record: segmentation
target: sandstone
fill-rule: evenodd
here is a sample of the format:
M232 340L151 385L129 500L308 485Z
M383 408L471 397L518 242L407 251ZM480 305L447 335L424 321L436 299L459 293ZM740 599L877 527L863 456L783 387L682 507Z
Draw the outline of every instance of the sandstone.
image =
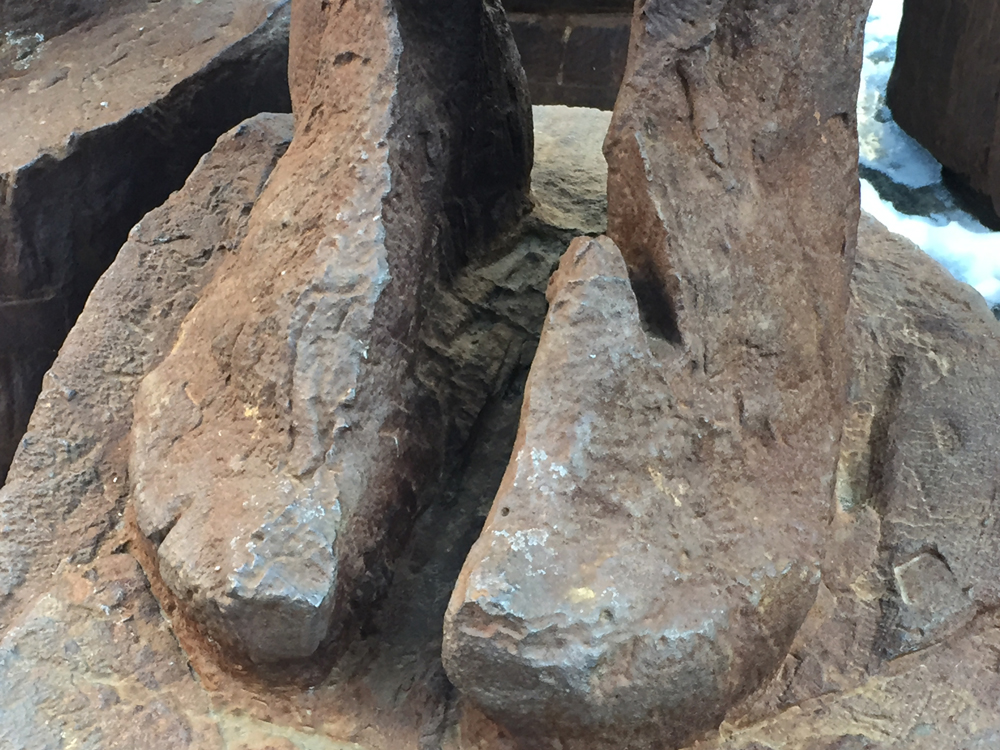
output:
M535 107L535 164L532 174L532 195L535 205L534 212L539 219L553 226L593 234L604 233L607 225L607 164L600 151L610 123L610 113L598 110L557 105Z
M34 513L53 505L69 516L41 516L51 532L39 546L60 550L46 558L31 550L40 569L15 585L14 605L0 609L0 746L18 748L309 750L318 747L389 750L402 747L513 750L514 740L455 693L441 671L441 622L453 581L491 503L514 441L522 389L545 311L544 283L572 235L538 220L535 214L509 240L435 285L419 340L428 353L419 370L422 383L462 404L459 422L470 438L446 457L441 489L421 516L396 566L388 594L358 630L332 674L307 684L272 686L241 674L214 671L168 595L162 612L125 548L149 563L120 522L127 452L112 444L128 417L108 394L114 417L96 474L111 490L79 499L76 478L95 465L62 458L38 461L24 448L11 470L20 492L38 482ZM849 382L848 426L841 444L834 511L818 594L776 678L729 712L722 728L687 746L699 750L850 750L906 747L918 750L992 750L1000 740L995 656L1000 630L990 598L975 590L991 573L991 507L981 501L996 467L976 471L991 450L987 426L996 420L970 373L992 378L997 326L983 302L910 245L863 219L853 280L849 333L857 350ZM242 233L247 216L210 202L210 174L223 185L236 180L235 202L250 203L287 134L268 142L264 120L251 125L250 143L275 145L266 157L239 137L219 143L229 156L213 154L165 208L144 219L108 276L107 289L119 289L134 272L140 281L127 294L155 300L143 314L127 312L125 333L111 317L109 337L94 335L101 318L82 316L92 351L84 358L69 339L63 353L76 369L57 363L54 374L86 371L88 390L109 356L107 392L136 387L116 371L123 361L106 352L119 334L138 373L173 346L175 326L221 260L239 247L210 220L211 232L200 235L194 218L166 220L183 204L188 218L199 203ZM535 110L540 142L533 190L537 207L563 205L566 217L598 218L592 193L576 208L566 202L583 148L556 134L597 132L590 118L563 108ZM58 443L62 421L85 423L78 413L43 422L44 412L88 398L86 388L48 384L34 416L36 439L74 454L77 442ZM929 522L900 501L910 458L920 455L925 475L952 479L958 490L930 482L921 498L936 512ZM148 230L152 240L181 233L219 238L225 248L134 240ZM978 613L957 606L952 580L964 587L975 555L985 571L967 594ZM178 283L163 292L183 308L158 327L160 277ZM599 266L618 302L626 290L619 261ZM945 402L958 423L958 442L932 425ZM930 593L937 606L906 610L897 579L913 603ZM910 384L895 410L883 408L899 380ZM91 537L83 520L100 517L105 531ZM574 286L580 299L595 295L596 282ZM202 252L209 258L204 273L187 262ZM520 747L544 747L545 735L524 738ZM184 264L146 267L146 263L171 261L170 247ZM606 239L598 241L605 259L616 257ZM912 554L917 532L929 544ZM601 294L598 311L616 311ZM549 345L539 353L551 358L559 349ZM136 350L151 331L156 342ZM658 342L644 331L652 355ZM106 297L113 309L133 310ZM257 168L236 165L262 158Z
M994 488L998 475L994 401L989 396L1000 384L997 362L1000 327L983 299L909 242L891 234L869 217L862 217L859 233L859 252L854 271L849 325L854 353L849 398L838 469L833 537L824 566L822 594L791 650L787 667L772 686L779 707L827 692L852 690L888 661L957 637L979 614L996 608L996 514Z
M260 111L288 111L287 63L288 3L253 0L226 0L198 5L184 0L163 0L153 3L73 3L75 10L117 9L42 43L33 34L49 28L35 16L55 19L70 3L25 3L7 0L0 12L31 11L23 34L4 37L16 54L8 60L7 49L0 49L0 163L0 476L5 474L31 411L45 372L100 274L108 267L132 226L182 184L196 163L221 134Z
M36 408L0 497L0 634L6 629L62 562L87 563L120 523L128 488L128 443L132 420L132 401L141 379L170 351L183 318L225 257L235 253L246 230L248 214L277 160L291 141L291 115L260 115L226 134L200 163L182 190L146 217L134 229L109 270L102 277L46 378Z
M966 187L978 194L996 219L1000 212L1000 44L1000 10L992 0L958 0L949 4L928 0L906 0L897 43L896 57L886 96L894 120L923 146Z
M292 20L290 72L297 135L255 208L240 257L222 267L185 320L174 350L144 381L137 396L130 475L139 528L157 547L158 574L191 619L238 657L263 665L309 657L325 644L342 647L341 634L388 582L392 562L440 472L442 458L454 443L463 443L463 402L424 384L421 335L434 289L511 228L526 206L531 154L530 112L513 42L500 7L491 3L443 3L430 8L404 1L371 0L354 4L300 3ZM491 393L479 384L469 383L481 405ZM440 45L440 28L447 28L452 42Z
M811 4L646 3L635 11L628 67L607 140L610 239L579 240L569 248L549 289L550 309L529 380L515 452L482 535L468 557L446 616L444 659L451 680L485 713L534 747L677 747L720 724L727 711L778 671L816 596L833 507L834 476L848 365L844 322L859 210L854 119L866 2Z
M151 0L46 0L42 3L35 0L0 0L0 32L9 33L13 36L20 35L40 35L44 38L56 36L84 23L106 14L137 8Z
M73 514L66 523L53 522L49 544L62 550L85 550L21 583L14 592L23 606L0 611L0 620L7 629L0 647L0 746L36 748L74 746L104 750L122 748L282 750L322 747L381 750L403 747L458 748L456 694L444 675L440 659L441 619L465 553L479 531L506 464L516 432L521 395L544 315L546 281L573 233L530 217L490 255L473 260L452 278L436 284L420 338L426 352L419 378L462 406L459 422L470 437L446 456L441 490L420 518L395 568L390 591L353 635L347 652L328 676L323 663L298 667L293 685L263 685L226 660L216 661L154 574L152 583L163 603L163 611L123 549L129 549L148 566L146 545L132 543L118 516L123 500L118 492L83 500L77 513L112 517L108 531L96 539L83 540ZM140 307L157 286L156 277L177 278L175 296L193 300L224 253L213 255L205 272L193 274L171 267L142 272L145 264L129 264L131 242L105 278L127 279L130 267L141 269L133 282ZM61 505L74 501L71 462L29 464L23 451L12 468L22 485L31 480L45 484L47 496ZM171 203L143 220L137 232L147 229L156 237L192 230L193 226L162 225L157 216L178 206L208 203L211 191L200 171ZM537 158L550 178L535 187L538 203L552 203L545 190L558 184L555 174L561 164L571 182L579 149L568 143L566 155L554 144ZM229 144L224 171L215 153L205 161L223 182L256 152ZM151 304L152 321L128 317L130 337L149 329L168 351L174 336L157 325L159 305ZM112 452L114 461L100 466L100 474L124 477L127 451ZM120 333L112 320L107 338L90 337L92 361ZM541 121L554 123L573 114L563 109L543 112ZM109 389L122 386L115 375L95 372L91 377L108 379ZM177 239L156 249L187 246L186 240ZM34 418L52 407L44 397ZM49 471L63 478L59 485L45 479ZM560 123L558 133L573 129Z
M178 750L185 748L224 750L218 726L209 719L210 705L207 694L190 678L187 663L148 590L143 572L129 554L110 554L80 569L53 578L47 591L0 640L0 746L14 750L61 750L67 747L107 750Z
M991 747L1000 737L994 653L998 636L995 563L996 414L998 324L983 299L915 247L865 216L861 220L848 326L853 352L846 423L837 470L836 501L817 599L796 633L778 674L747 699L731 707L719 734L689 746L701 750L812 750L905 747L951 750ZM622 560L635 547L652 548L656 542L607 512L608 502L628 493L628 513L637 518L651 506L681 518L692 497L652 474L680 504L645 499L625 477L638 474L649 437L676 434L677 426L653 427L634 410L646 391L635 386L662 379L636 326L620 322L638 315L624 267L609 240L577 240L549 287L553 302L529 380L516 452L486 526L492 544L471 575L465 569L448 616L453 618L459 595L487 603L478 619L456 618L463 631L446 630L445 660L451 675L483 662L468 643L490 626L510 656L490 652L489 671L472 675L508 691L550 716L576 711L581 722L620 695L636 710L616 740L602 742L595 732L574 740L560 737L564 747L642 742L631 733L649 706L637 688L650 661L639 649L641 638L629 633L612 649L627 590L648 590L654 574ZM590 450L609 467L586 484L595 491L572 495L580 516L555 515L574 475L574 460L584 455L577 414L589 415ZM584 390L575 370L554 367L580 346L599 361L615 351L607 377ZM647 372L627 379L634 386L627 401L610 385L615 369ZM650 747L676 746L668 719L654 730ZM611 435L598 415L616 409L629 429ZM663 567L658 574L674 576L678 588L691 582L690 569ZM520 746L542 746L546 735L536 727ZM585 584L562 593L567 568ZM595 610L587 640L579 636L591 601ZM700 540L679 524L686 553ZM682 612L696 610L697 595L684 591ZM691 676L679 669L681 685L692 693L699 686ZM523 680L525 662L539 669L538 681ZM532 566L509 564L516 551L531 559ZM573 692L588 677L585 703ZM560 434L562 445L535 438ZM566 545L572 537L586 538L586 544ZM655 528L651 512L641 526ZM561 379L537 377L556 370ZM504 598L483 596L499 589Z
M1000 410L993 395L1000 389L1000 327L984 300L970 287L955 282L938 264L870 219L862 221L865 252L855 267L853 317L854 367L838 483L839 506L844 513L874 512L879 520L878 564L882 575L878 651L887 658L928 646L964 625L978 612L995 609L1000 602L1000 560L994 553L1000 541L996 487L1000 477L1000 436L994 426L1000 421Z
M715 739L694 743L690 750L888 750L895 747L910 750L986 750L1000 743L1000 721L995 703L1000 686L994 655L1000 642L1000 623L993 614L982 619L976 627L926 651L909 655L896 661L855 689L814 698L749 727L731 728Z
M1000 713L996 711L997 677L993 655L1000 632L996 618L996 460L995 399L1000 326L978 293L956 280L915 246L864 215L861 221L849 319L853 356L849 403L837 475L837 505L818 600L804 623L777 678L734 712L720 739L696 747L796 750L899 747L956 750L993 747L1000 738Z

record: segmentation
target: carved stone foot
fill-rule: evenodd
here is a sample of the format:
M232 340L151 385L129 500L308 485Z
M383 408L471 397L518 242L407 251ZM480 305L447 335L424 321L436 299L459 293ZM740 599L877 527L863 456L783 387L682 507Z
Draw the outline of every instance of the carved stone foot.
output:
M691 731L720 721L725 710L777 667L814 598L831 477L814 475L812 462L788 463L787 456L741 439L738 406L717 394L695 398L670 384L684 373L653 355L622 257L609 238L576 240L564 257L549 290L550 311L528 383L518 442L484 532L471 552L450 605L446 623L445 663L451 677L466 694L512 729L543 736L605 733L612 742L625 725L640 736L656 726L661 736L678 742ZM742 464L756 467L748 476L728 469ZM835 445L835 430L827 425L822 440Z
M212 637L262 663L305 658L340 634L345 623L383 587L394 548L399 546L444 453L453 407L420 382L420 329L434 285L518 218L524 208L531 157L531 125L524 84L502 11L490 2L443 2L429 6L410 0L365 0L331 3L308 0L293 6L291 79L296 136L255 207L244 248L216 277L185 321L174 350L144 381L137 397L131 474L139 528L158 545L159 574L187 611Z

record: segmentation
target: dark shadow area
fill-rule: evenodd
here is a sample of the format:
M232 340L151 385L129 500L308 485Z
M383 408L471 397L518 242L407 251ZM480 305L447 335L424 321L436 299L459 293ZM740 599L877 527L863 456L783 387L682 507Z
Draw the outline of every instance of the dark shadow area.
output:
M0 0L0 30L17 34L40 34L48 39L109 13L131 9L156 0Z
M990 198L972 188L966 177L943 166L942 171L943 182L955 200L958 207L975 217L981 224L992 231L1000 231L1000 216L996 212Z
M664 284L645 274L640 275L630 269L630 280L636 299L642 325L647 334L673 344L679 345L683 343L673 302L669 297Z

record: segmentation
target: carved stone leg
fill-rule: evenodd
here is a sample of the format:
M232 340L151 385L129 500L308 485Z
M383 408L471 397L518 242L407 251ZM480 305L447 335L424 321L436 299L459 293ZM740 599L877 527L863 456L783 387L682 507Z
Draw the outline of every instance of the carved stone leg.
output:
M605 148L609 168L609 239L579 240L571 246L549 288L550 309L526 393L518 442L485 530L469 556L446 615L444 657L449 676L486 713L537 747L547 737L554 746L677 747L720 723L726 711L777 670L815 595L830 512L848 363L844 325L859 210L854 116L866 2L674 2L650 0L635 9L629 65Z
M524 207L531 160L531 129L523 79L502 12L492 1L359 0L347 2L304 0L293 5L291 79L297 133L255 209L244 249L217 276L188 317L172 354L144 381L137 399L131 475L140 530L158 544L159 575L210 635L261 663L303 658L337 637L353 610L366 603L385 581L385 562L402 539L441 460L450 410L418 382L419 331L433 287L520 215Z

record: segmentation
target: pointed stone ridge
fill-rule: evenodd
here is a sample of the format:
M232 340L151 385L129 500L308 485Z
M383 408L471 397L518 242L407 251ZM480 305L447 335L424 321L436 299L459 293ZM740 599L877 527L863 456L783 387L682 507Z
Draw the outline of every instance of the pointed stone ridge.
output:
M635 10L629 65L605 147L609 165L609 236L615 239L579 240L571 246L549 288L550 310L528 384L517 446L485 529L466 561L445 620L444 660L451 680L487 714L536 746L674 748L720 723L726 711L777 670L814 599L830 514L846 379L845 316L859 210L855 105L861 60L865 0L811 3L677 2L650 0Z
M451 423L449 409L418 381L421 326L434 285L516 220L525 208L531 160L531 121L523 77L502 11L491 2L383 0L331 3L310 0L293 6L291 83L297 133L253 213L242 257L220 270L184 323L174 351L143 383L138 395L130 472L139 527L158 547L159 575L193 617L216 639L261 663L304 658L340 635L351 614L382 588L393 549L400 545L441 460Z
M293 134L291 114L263 114L247 120L220 138L213 149L203 157L182 188L134 227L107 272L103 274L48 372L35 409L0 496L0 636L19 618L52 580L61 564L74 569L92 560L103 542L113 536L126 500L128 439L133 417L132 401L141 381L171 350L183 319L226 255L237 252L248 227L247 206L252 205Z

